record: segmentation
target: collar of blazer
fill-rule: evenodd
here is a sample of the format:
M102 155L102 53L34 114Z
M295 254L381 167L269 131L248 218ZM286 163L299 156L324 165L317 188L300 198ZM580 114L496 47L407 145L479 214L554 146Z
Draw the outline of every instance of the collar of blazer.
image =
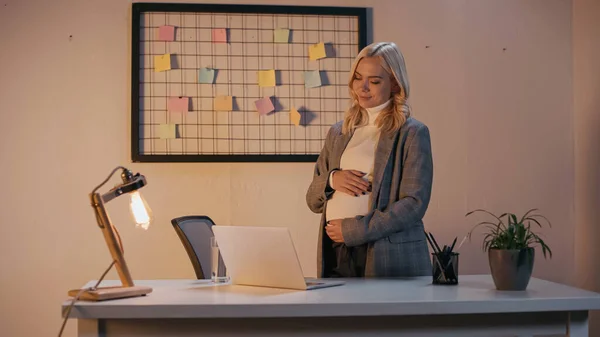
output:
M369 200L369 208L373 209L374 206L380 191L383 174L389 160L391 152L394 147L395 141L397 138L399 131L387 134L381 133L376 148L372 187L372 191ZM341 134L341 139L334 145L335 161L333 167L339 168L340 166L341 157L355 130L353 130L347 134Z

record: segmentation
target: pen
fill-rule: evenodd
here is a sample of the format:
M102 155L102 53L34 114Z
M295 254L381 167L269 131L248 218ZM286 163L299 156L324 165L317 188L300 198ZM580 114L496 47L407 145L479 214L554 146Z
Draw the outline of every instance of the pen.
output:
M457 240L457 237L454 238L456 239L454 239L452 244L450 248L450 253L453 252L453 249Z
M432 233L430 231L429 235L430 235L433 242L437 248L437 251L441 253L441 250L434 237Z
M427 240L432 248L432 249L435 253L439 253L437 249L436 251L436 248L433 243L427 232L425 232L425 233Z

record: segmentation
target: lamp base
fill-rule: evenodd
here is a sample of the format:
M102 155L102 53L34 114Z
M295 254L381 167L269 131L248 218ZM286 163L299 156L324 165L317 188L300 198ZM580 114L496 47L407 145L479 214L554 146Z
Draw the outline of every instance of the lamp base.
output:
M94 301L99 301L132 297L143 296L153 291L151 287L143 286L134 286L130 287L117 286L113 287L100 287L93 290L87 290L83 292L80 296L79 300ZM81 289L73 289L68 292L68 296L75 297L79 293Z

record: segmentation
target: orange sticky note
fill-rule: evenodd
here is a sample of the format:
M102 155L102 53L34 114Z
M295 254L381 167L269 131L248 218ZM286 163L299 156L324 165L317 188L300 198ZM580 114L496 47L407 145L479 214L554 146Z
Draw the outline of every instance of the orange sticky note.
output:
M163 41L174 41L175 39L175 27L173 26L164 25L159 27L158 34L158 40Z
M227 30L224 28L216 28L212 30L212 35L213 43L227 43Z
M163 54L165 55L160 55L154 56L154 66L155 72L159 72L169 70L171 69L171 55L169 54Z
M232 96L216 96L214 99L214 110L219 111L233 111Z
M275 70L261 70L263 71L258 71L258 85L261 87L272 87L276 86L276 81Z
M315 60L323 58L327 57L326 56L325 44L322 42L312 45L309 46L309 59L311 60Z
M296 126L299 126L301 118L301 114L298 112L296 108L292 108L290 111L290 119L292 123Z

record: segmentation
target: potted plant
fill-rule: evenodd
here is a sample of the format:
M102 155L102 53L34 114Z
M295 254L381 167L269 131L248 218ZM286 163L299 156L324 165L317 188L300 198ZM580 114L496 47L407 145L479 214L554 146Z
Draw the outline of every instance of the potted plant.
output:
M483 250L488 252L489 265L494 283L498 290L526 290L533 270L535 251L533 246L537 244L541 246L544 257L552 257L551 248L535 233L531 229L532 224L542 227L542 219L551 227L550 221L541 214L536 214L537 209L532 209L527 212L519 219L512 213L504 213L498 216L484 209L478 209L467 213L466 217L479 212L485 213L493 217L493 221L483 221L474 226L467 234L470 240L474 229L480 226L485 226L488 230L484 237L482 246Z

